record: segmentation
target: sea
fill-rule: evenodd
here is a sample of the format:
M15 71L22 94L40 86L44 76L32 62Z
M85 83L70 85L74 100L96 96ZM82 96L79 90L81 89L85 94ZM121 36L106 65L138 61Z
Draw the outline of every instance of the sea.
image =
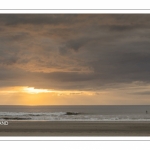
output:
M0 119L1 121L8 120L13 120L18 121L22 120L22 121L26 120L31 121L150 121L150 105L74 105L48 106L32 106L12 105L0 105Z

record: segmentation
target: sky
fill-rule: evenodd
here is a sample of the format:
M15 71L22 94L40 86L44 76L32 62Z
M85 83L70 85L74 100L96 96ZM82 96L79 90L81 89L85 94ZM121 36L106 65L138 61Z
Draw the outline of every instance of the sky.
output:
M150 14L0 14L0 105L146 105L150 104Z

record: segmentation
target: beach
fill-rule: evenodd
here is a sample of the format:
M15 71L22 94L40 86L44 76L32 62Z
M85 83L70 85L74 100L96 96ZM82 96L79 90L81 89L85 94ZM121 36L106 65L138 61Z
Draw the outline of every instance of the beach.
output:
M71 121L8 121L8 125L0 125L0 136L149 136L150 134L150 122L112 122L114 121L108 122L95 122L89 121L91 122Z

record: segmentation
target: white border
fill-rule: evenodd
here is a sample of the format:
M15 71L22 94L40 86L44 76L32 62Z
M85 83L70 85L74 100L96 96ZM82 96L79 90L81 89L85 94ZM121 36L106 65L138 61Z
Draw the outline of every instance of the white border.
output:
M4 0L6 1L1 1L0 9L149 9L149 0L128 0L90 0L53 0Z
M21 149L26 150L30 149L42 150L51 150L49 149L56 150L126 150L131 149L135 150L148 149L149 145L149 143L144 141L137 142L133 141L135 142L119 141L121 142L115 141L109 141L111 142L103 141L99 142L95 141L86 142L80 141L69 141L71 142L65 141L44 141L39 142L37 141L19 141L21 142L15 141L4 141L0 142L0 147L5 150L7 149L11 150L12 149L19 150Z
M150 11L148 3L145 3L145 1L142 1L142 4L140 4L136 1L132 1L127 0L125 4L119 4L123 2L121 1L111 1L106 0L99 5L100 1L97 0L98 4L95 4L95 0L93 1L92 2L92 6L89 2L85 8L85 4L88 1L84 2L82 0L82 4L80 4L80 6L76 4L72 4L70 0L66 1L62 1L59 4L62 7L58 7L58 1L59 0L56 0L48 4L50 5L44 4L45 0L43 2L42 0L42 5L36 1L33 0L31 4L31 0L26 0L26 3L20 0L16 1L17 0L11 1L6 0L1 3L0 9L0 14L52 14L102 14L150 14ZM2 146L4 141L10 141L8 142L15 141L20 141L19 146L22 141L36 141L37 145L41 143L43 144L42 141L51 141L51 148L56 143L52 143L54 141L71 141L67 143L67 144L73 141L88 141L85 143L87 144L89 140L91 144L93 140L94 141L98 141L102 143L101 144L98 148L102 148L100 149L110 146L111 150L112 149L112 145L106 145L106 143L103 144L102 142L107 141L116 141L121 142L132 141L136 141L135 145L136 144L141 144L139 141L143 142L148 141L147 144L149 144L150 138L150 137L124 137L126 136L118 137L117 136L111 137L112 136L106 137L77 137L79 136L71 137L58 137L60 136L52 137L44 137L38 136L32 137L34 136L24 137L19 136L17 137L12 137L6 136L8 137L0 137L0 141ZM132 148L136 149L134 145L130 147L129 143L128 142L128 146L120 147L120 149L128 148L132 149ZM27 9L25 10L4 10L6 9ZM32 143L33 145L34 150L35 148L34 146L36 146L36 149L42 148L37 146L33 144L35 143ZM75 10L59 10L61 9L77 9ZM80 147L78 150L82 149L81 144L77 143ZM21 146L25 148L28 145L23 145L24 143ZM75 148L77 147L68 147L69 149ZM90 7L90 10L80 10L81 9L89 9ZM34 6L34 3L36 3L39 5ZM138 10L129 10L131 9L140 9ZM139 4L135 7L135 3ZM98 10L91 10L92 9L100 9ZM118 2L117 6L114 4ZM32 10L34 9L41 9L39 10ZM10 145L10 150L12 146L13 145ZM119 10L121 9L127 9L125 10ZM149 9L149 10L143 10L145 9ZM57 143L56 144L60 144L60 143L61 142ZM110 10L110 9L114 9L115 10ZM28 148L32 148L33 147L28 147ZM92 148L97 149L96 147ZM17 147L14 148L17 149ZM118 149L117 146L116 149ZM67 3L67 8L66 6ZM108 7L109 4L109 9ZM58 10L53 10L56 9ZM106 9L108 10L103 10ZM40 141L42 142L37 142ZM12 143L15 144L17 143ZM137 145L136 148L137 150Z
M16 150L25 149L34 149L39 150L47 148L47 149L60 150L85 150L83 149L90 150L92 149L97 150L101 149L106 150L114 150L112 149L119 150L135 149L138 150L144 149L148 147L149 147L149 143L150 139L149 137L105 137L0 137L0 147L3 149L7 149L9 150L13 148Z
M148 10L0 10L0 14L150 14L150 9Z
M145 137L141 136L142 137L138 136L129 136L131 137L123 136L95 136L90 137L86 136L73 136L75 137L70 136L66 137L68 136L48 136L50 137L46 136L28 136L24 137L20 136L9 137L11 136L5 137L1 136L0 139L0 141L6 141L4 140L12 141L10 140L15 141L13 140L20 141L30 141L28 140L35 141L150 141L150 137L146 136Z

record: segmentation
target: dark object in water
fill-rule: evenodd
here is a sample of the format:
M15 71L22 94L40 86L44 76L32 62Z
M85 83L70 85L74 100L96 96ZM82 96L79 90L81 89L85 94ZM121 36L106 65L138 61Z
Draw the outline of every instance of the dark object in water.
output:
M72 112L66 112L66 115L78 115L80 113Z
M148 114L148 111L146 109L146 114Z
M18 117L12 118L6 117L1 119L10 120L30 120L32 118L16 118Z

